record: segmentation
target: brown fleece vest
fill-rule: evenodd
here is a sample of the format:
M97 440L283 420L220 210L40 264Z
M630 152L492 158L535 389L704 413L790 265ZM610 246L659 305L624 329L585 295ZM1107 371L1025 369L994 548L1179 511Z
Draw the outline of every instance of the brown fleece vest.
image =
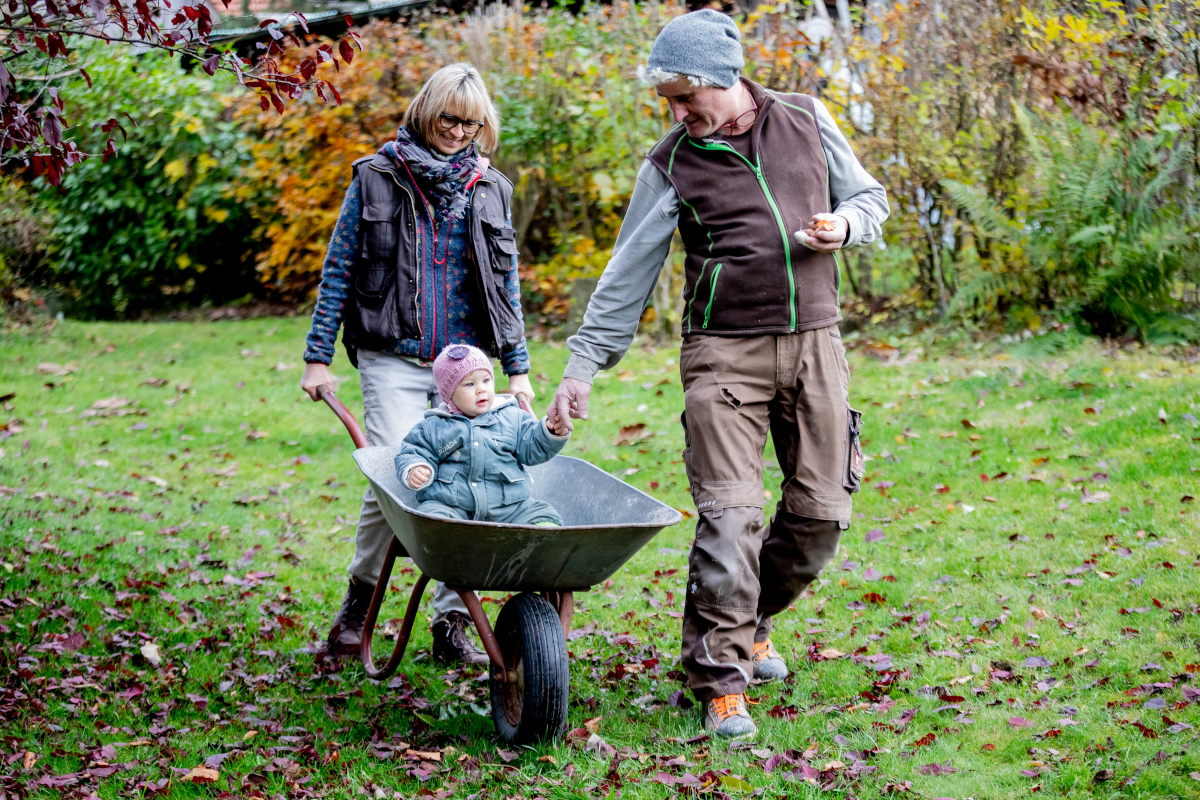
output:
M681 124L659 142L647 158L669 178L680 199L679 229L686 252L683 333L734 336L787 333L825 327L839 322L837 265L831 254L816 253L797 243L793 232L809 228L813 214L830 212L827 164L818 129L812 97L796 94L770 93L756 83L743 80L760 111L751 131L748 160L719 138L695 141Z

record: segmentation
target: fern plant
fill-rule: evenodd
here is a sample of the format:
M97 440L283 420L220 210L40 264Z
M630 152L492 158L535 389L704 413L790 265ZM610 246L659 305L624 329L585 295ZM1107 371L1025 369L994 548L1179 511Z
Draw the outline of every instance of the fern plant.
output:
M1196 239L1185 210L1196 196L1178 177L1191 154L1189 147L1172 143L1169 131L1143 137L1125 129L1112 133L1092 128L1067 112L1046 121L1034 119L1024 108L1015 109L1030 155L1030 204L1019 213L1007 214L977 188L949 180L941 183L969 222L977 239L988 242L991 258L983 260L981 269L962 284L950 311L967 316L979 316L1018 300L1054 309L1061 314L1075 316L1101 333L1123 334L1132 330L1144 337L1154 321L1178 309L1170 291L1181 272L1196 262Z

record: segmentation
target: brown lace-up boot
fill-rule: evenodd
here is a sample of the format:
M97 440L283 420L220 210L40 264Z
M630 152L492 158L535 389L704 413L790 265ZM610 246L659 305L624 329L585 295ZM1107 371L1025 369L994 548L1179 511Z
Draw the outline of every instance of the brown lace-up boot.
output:
M443 663L457 663L465 665L487 664L489 660L487 654L476 647L469 631L471 621L458 612L450 612L446 620L437 622L432 627L433 641L432 654L434 659Z
M358 653L361 642L361 635L375 586L352 577L339 610L335 618L326 643L326 654L331 655L352 655Z

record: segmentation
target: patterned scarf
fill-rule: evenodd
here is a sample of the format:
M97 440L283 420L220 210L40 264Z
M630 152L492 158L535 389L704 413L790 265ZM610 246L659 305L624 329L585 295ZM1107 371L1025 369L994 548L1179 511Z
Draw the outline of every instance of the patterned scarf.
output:
M463 218L469 203L469 191L476 181L485 173L489 166L489 160L481 155L473 143L451 156L436 154L422 141L419 135L402 125L399 129L394 144L395 153L409 172L426 201L433 205L435 217L441 223Z

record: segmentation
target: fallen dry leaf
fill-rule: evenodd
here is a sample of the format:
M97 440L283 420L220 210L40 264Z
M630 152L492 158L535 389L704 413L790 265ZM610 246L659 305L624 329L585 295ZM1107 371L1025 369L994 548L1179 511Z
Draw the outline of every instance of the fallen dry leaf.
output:
M615 440L614 444L617 446L636 444L647 440L653 437L654 433L646 430L646 423L635 423L635 424L621 427Z
M204 766L196 766L189 773L181 777L181 781L203 784L215 783L219 779L220 775L218 771Z
M149 662L156 667L161 664L162 658L159 646L155 643L151 642L146 642L141 646L140 651L142 655Z
M42 362L37 365L36 370L37 373L47 375L64 376L78 371L78 367L72 362L64 366L53 362Z

